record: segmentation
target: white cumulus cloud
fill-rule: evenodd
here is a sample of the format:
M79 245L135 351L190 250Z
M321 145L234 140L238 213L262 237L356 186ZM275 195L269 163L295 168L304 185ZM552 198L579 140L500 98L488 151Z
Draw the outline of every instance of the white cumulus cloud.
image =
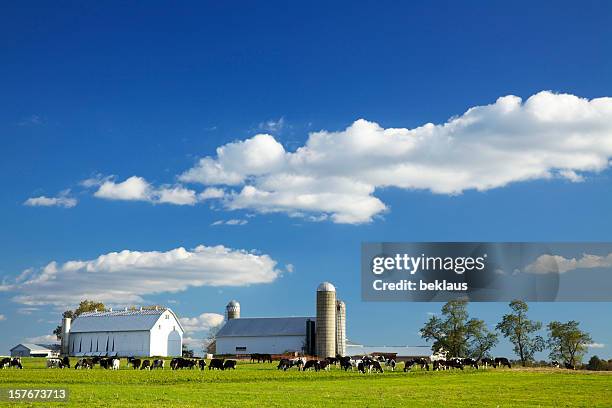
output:
M545 254L540 256L533 262L525 267L524 271L528 273L542 274L551 273L564 273L578 269L604 268L608 268L612 267L612 253L605 256L594 255L590 254L584 254L579 258L568 258L558 255L551 255Z
M39 335L41 336L30 337L25 339L25 342L29 343L38 344L51 344L58 343L59 341L55 335Z
M205 246L201 245L189 250L181 247L164 252L154 251L147 252L124 250L120 252L111 252L90 260L73 260L62 263L51 262L44 267L28 274L26 278L12 283L3 283L2 290L14 293L12 301L31 306L51 304L58 306L73 305L84 299L95 299L109 304L126 305L143 302L143 296L160 293L184 291L190 287L211 286L242 286L274 282L282 273L276 267L277 262L269 256L220 246Z
M70 196L70 190L63 190L58 196L54 197L41 196L28 198L24 203L24 205L33 207L38 206L52 207L53 206L58 207L71 208L76 206L78 202L77 199Z
M557 94L545 91L532 96L525 101L515 96L502 96L493 104L474 107L442 124L428 123L416 128L384 128L376 123L361 119L341 131L319 131L310 134L305 144L292 152L288 151L271 135L262 134L218 147L215 156L202 157L196 165L179 176L179 180L186 183L200 183L207 186L222 185L234 188L225 193L223 201L227 209L249 209L261 212L283 212L293 215L327 215L336 223L365 223L389 209L375 194L378 189L392 187L411 190L427 190L437 194L459 194L467 190L483 191L527 180L561 178L574 182L583 181L586 173L601 171L609 167L612 154L612 98L586 99L567 94Z
M194 317L187 317L181 318L181 323L183 327L187 333L208 332L212 328L220 326L224 321L224 316L220 314L214 313L203 313L198 316Z
M586 346L590 348L595 348L599 349L607 347L606 346L606 345L602 343L591 343Z
M195 190L188 189L180 185L155 187L143 178L138 176L132 176L121 182L115 182L114 179L108 179L102 182L94 194L95 197L111 200L138 201L144 201L154 203L165 203L179 205L194 205L198 200Z

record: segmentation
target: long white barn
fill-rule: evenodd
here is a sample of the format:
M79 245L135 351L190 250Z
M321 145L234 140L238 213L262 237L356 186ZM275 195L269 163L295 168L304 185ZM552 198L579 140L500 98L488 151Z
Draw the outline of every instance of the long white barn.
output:
M182 342L184 331L178 318L171 309L162 308L149 309L92 312L80 314L73 322L64 322L64 330L62 342L64 348L63 353L74 356L117 356L121 357L138 356L180 356L182 352Z

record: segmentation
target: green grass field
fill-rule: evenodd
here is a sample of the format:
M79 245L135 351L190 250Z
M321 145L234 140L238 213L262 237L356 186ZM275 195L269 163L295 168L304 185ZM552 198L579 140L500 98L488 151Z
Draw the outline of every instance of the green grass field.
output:
M456 406L512 407L517 406L555 406L612 407L612 373L600 372L571 371L558 369L499 369L441 372L401 371L362 375L355 372L345 372L335 368L328 372L277 371L276 364L260 364L240 363L235 371L184 370L172 372L167 365L165 371L135 371L127 369L123 359L120 371L103 370L98 367L92 370L46 369L44 359L25 358L23 370L11 369L0 370L0 388L33 388L66 387L70 394L68 403L14 403L15 406L85 406L89 407L130 406L182 407L193 406L356 406L415 406L419 407Z

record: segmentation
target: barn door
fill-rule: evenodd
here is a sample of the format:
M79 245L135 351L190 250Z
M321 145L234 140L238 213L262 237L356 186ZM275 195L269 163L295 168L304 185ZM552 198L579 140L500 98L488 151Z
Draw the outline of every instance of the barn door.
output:
M167 343L167 356L181 356L182 352L181 336L178 331L174 330L169 333Z

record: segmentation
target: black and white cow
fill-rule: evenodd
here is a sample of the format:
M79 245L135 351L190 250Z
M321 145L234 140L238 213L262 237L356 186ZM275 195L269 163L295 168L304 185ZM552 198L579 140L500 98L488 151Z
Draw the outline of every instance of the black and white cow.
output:
M165 361L162 359L154 359L152 364L151 366L151 370L156 369L164 369Z
M220 370L224 370L224 359L213 358L210 362L209 367L208 365L209 370L217 369Z
M489 365L495 367L495 363L493 359L489 358L482 358L480 361L481 365L482 365L486 368L488 368Z
M494 359L494 367L496 368L499 366L506 366L509 368L511 368L511 364L507 358L503 357L498 357Z
M321 368L320 361L318 360L313 360L307 360L302 369L304 371L308 370L313 369L318 372Z
M139 369L141 365L141 361L142 360L131 357L128 357L128 367L130 367L130 366L135 370Z
M225 360L223 366L223 370L235 369L237 364L236 360Z

